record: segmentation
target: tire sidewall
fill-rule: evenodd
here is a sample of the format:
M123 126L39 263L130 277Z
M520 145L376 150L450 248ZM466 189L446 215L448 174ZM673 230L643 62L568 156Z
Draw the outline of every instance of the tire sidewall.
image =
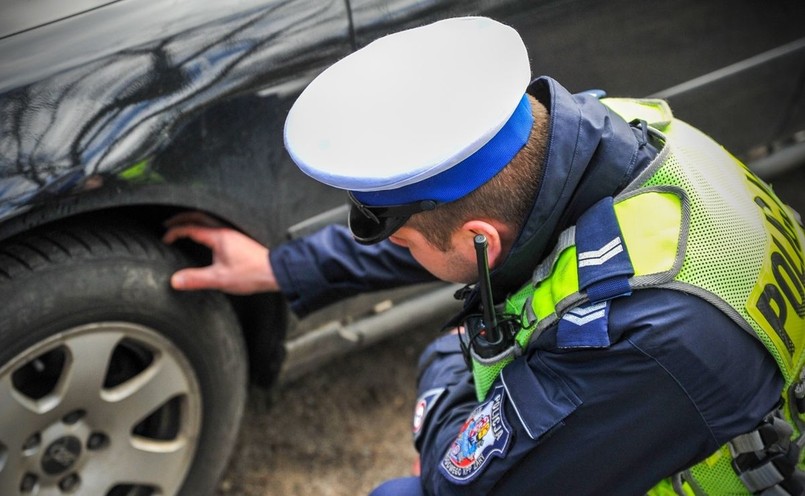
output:
M150 258L117 256L112 258L92 260L78 260L45 268L0 286L0 368L28 348L58 333L79 325L111 321L136 323L151 328L173 343L194 369L201 393L202 426L195 454L180 494L194 495L212 494L235 442L245 403L247 376L246 354L235 315L224 296L211 292L175 292L169 285L170 274L183 265L180 261L157 257Z

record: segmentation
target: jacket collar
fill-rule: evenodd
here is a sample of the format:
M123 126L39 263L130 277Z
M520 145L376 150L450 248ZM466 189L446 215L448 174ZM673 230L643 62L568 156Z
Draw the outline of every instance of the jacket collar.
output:
M606 107L594 95L582 94L573 95L552 78L540 77L530 84L527 91L543 103L549 111L549 138L539 191L531 212L506 259L490 274L495 300L501 299L527 282L534 268L555 243L561 231L574 224L580 215L600 199L617 193L657 155L654 146L643 146L632 126Z

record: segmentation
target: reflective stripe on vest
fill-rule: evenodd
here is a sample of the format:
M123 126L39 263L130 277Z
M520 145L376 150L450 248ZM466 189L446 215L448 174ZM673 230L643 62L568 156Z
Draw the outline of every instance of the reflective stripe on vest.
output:
M612 206L620 230L615 244L627 245L634 274L628 281L629 289L652 287L672 281L682 263L688 223L688 208L684 192L680 188L664 187L648 188L624 197ZM554 250L535 271L533 281L507 300L504 314L520 316L521 329L515 336L515 347L492 359L484 359L471 352L473 359L472 364L477 398L482 401L502 369L525 349L534 333L538 333L557 322L561 315L590 299L579 289L578 256L575 241L576 228L572 227L561 234L560 239ZM592 266L615 251L605 245L601 253L590 253L586 262ZM652 222L647 223L640 212L655 212Z

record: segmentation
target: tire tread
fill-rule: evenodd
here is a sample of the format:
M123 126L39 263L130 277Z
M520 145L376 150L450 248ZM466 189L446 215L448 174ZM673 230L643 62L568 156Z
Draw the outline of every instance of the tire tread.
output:
M87 226L70 224L41 229L19 236L0 245L0 277L10 281L43 270L60 265L77 263L89 259L118 259L122 257L144 260L159 258L175 263L181 263L176 253L164 246L156 236L145 228L132 223L133 224Z

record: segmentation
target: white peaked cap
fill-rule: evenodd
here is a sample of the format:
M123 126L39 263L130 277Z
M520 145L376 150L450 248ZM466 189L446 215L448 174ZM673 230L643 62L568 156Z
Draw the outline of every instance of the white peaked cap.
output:
M491 19L480 17L464 17L449 19L385 36L335 63L310 83L291 108L285 124L285 144L292 158L302 171L321 182L337 188L358 192L386 192L416 184L452 168L480 150L505 126L522 101L531 76L528 56L521 37L514 29ZM494 165L499 171L506 163Z

